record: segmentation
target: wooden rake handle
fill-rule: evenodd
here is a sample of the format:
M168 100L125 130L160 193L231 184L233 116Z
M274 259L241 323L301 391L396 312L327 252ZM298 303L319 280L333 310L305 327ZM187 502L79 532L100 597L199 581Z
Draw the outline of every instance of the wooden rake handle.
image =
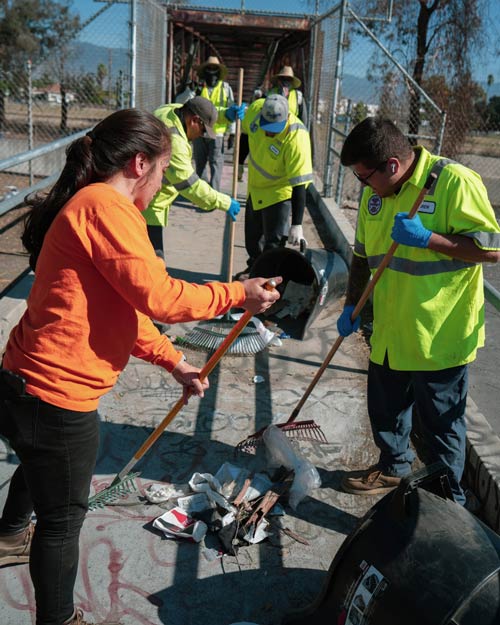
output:
M158 439L165 429L180 411L184 404L184 398L180 397L178 401L137 451L129 462L117 475L110 486L112 486L123 480L136 464ZM200 372L199 377L201 381L207 378L241 332L251 319L254 314L250 311L246 311L240 319L231 330L217 349L212 355ZM275 280L268 280L264 286L268 290L273 290L276 285Z
M238 171L239 149L241 130L241 121L237 115L236 118L236 123L234 147L233 158L232 196L232 197L237 200L238 186ZM226 277L227 282L232 281L233 269L234 242L235 234L235 222L228 216L229 221L228 254L227 276ZM243 95L243 82L244 72L243 68L239 68L238 90L237 101L238 106L241 106Z
M354 309L351 315L351 321L353 321L358 317L360 313L374 289L382 274L390 262L398 246L398 242L394 241L391 245L372 278L369 282ZM345 337L339 335L308 387L290 416L286 423L291 423L295 421L302 407L319 380L343 341ZM425 196L437 178L436 173L430 173L423 187L407 216L411 219L415 216Z

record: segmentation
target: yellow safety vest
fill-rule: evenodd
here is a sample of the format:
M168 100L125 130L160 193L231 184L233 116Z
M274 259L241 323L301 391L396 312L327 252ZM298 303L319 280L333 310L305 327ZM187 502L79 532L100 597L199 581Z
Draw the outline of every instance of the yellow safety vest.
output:
M390 367L396 370L439 370L462 365L474 360L478 348L484 345L484 303L482 265L453 258L428 249L399 245L392 259L375 287L373 299L374 319L370 359L381 365L387 352ZM500 250L500 230L480 175L457 163L450 163L441 169L435 188L425 198L419 212L423 225L434 232L445 234L459 234L470 237L480 249ZM354 254L366 258L373 275L392 243L391 232L396 213L409 211L433 168L441 157L432 155L422 147L417 147L419 158L413 174L405 183L397 195L381 198L368 186L364 190L358 214Z
M262 98L252 103L248 108L242 123L242 131L248 135L249 145L248 170L248 194L252 197L253 210L258 210L291 198L293 187L304 184L308 186L313 179L310 138L307 130L303 123L293 114L289 114L288 122L283 131L271 137L267 137L264 130L260 128L259 120L262 107L265 100Z
M181 194L196 205L205 210L221 209L228 210L231 200L230 196L216 191L205 181L199 178L192 166L192 147L187 137L179 117L175 111L183 104L167 104L157 109L154 114L170 129L172 146L170 163L164 175L162 187L143 214L148 225L167 226L169 208L179 194Z
M209 94L209 88L205 85L202 89L200 95L210 100L219 112L221 108L228 108L228 91L226 88L226 83L220 80L219 80ZM213 127L214 131L218 134L224 134L226 131L228 126L231 122L225 118L221 118L219 114L219 119Z

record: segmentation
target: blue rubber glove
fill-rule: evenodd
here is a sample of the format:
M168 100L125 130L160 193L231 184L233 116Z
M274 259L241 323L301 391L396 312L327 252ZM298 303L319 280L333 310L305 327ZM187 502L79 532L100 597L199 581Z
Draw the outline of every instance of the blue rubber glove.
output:
M240 202L233 198L231 198L231 203L229 207L228 212L229 215L233 221L236 221L236 217L240 211Z
M344 307L344 308L342 313L337 321L337 330L341 336L346 337L355 332L359 329L361 319L359 315L352 323L351 318L352 312L354 311L355 305L348 305Z
M229 121L234 122L237 116L241 121L245 114L246 106L245 102L240 106L234 104L229 107L225 112L225 116Z
M400 244L420 248L427 248L432 232L424 226L418 214L412 219L408 219L408 212L400 212L395 215L393 228L391 234L393 240Z

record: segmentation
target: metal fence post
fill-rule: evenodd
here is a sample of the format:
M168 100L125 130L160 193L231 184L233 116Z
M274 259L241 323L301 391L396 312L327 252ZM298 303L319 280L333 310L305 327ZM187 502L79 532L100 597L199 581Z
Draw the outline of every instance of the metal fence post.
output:
M34 146L33 143L33 99L32 76L32 64L31 59L28 59L27 64L28 90L27 96L28 118L28 150L32 150ZM33 173L32 162L30 159L29 164L29 181L30 187L33 183Z
M137 7L136 0L131 0L130 7L130 94L129 107L134 108L136 104L136 70L137 48Z
M335 135L334 130L336 122L336 116L341 84L343 56L343 43L345 24L345 15L347 0L342 0L340 8L339 19L339 29L337 43L336 60L333 99L331 109L329 128L329 138L327 148L327 158L324 179L324 193L325 197L331 197L332 193L333 163L333 152L335 140Z

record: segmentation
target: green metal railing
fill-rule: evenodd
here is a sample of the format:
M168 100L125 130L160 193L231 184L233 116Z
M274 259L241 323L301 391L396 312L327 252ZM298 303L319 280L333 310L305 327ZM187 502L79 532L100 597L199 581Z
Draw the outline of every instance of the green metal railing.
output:
M487 280L484 280L484 291L486 300L495 307L498 312L500 312L500 292L493 287Z

